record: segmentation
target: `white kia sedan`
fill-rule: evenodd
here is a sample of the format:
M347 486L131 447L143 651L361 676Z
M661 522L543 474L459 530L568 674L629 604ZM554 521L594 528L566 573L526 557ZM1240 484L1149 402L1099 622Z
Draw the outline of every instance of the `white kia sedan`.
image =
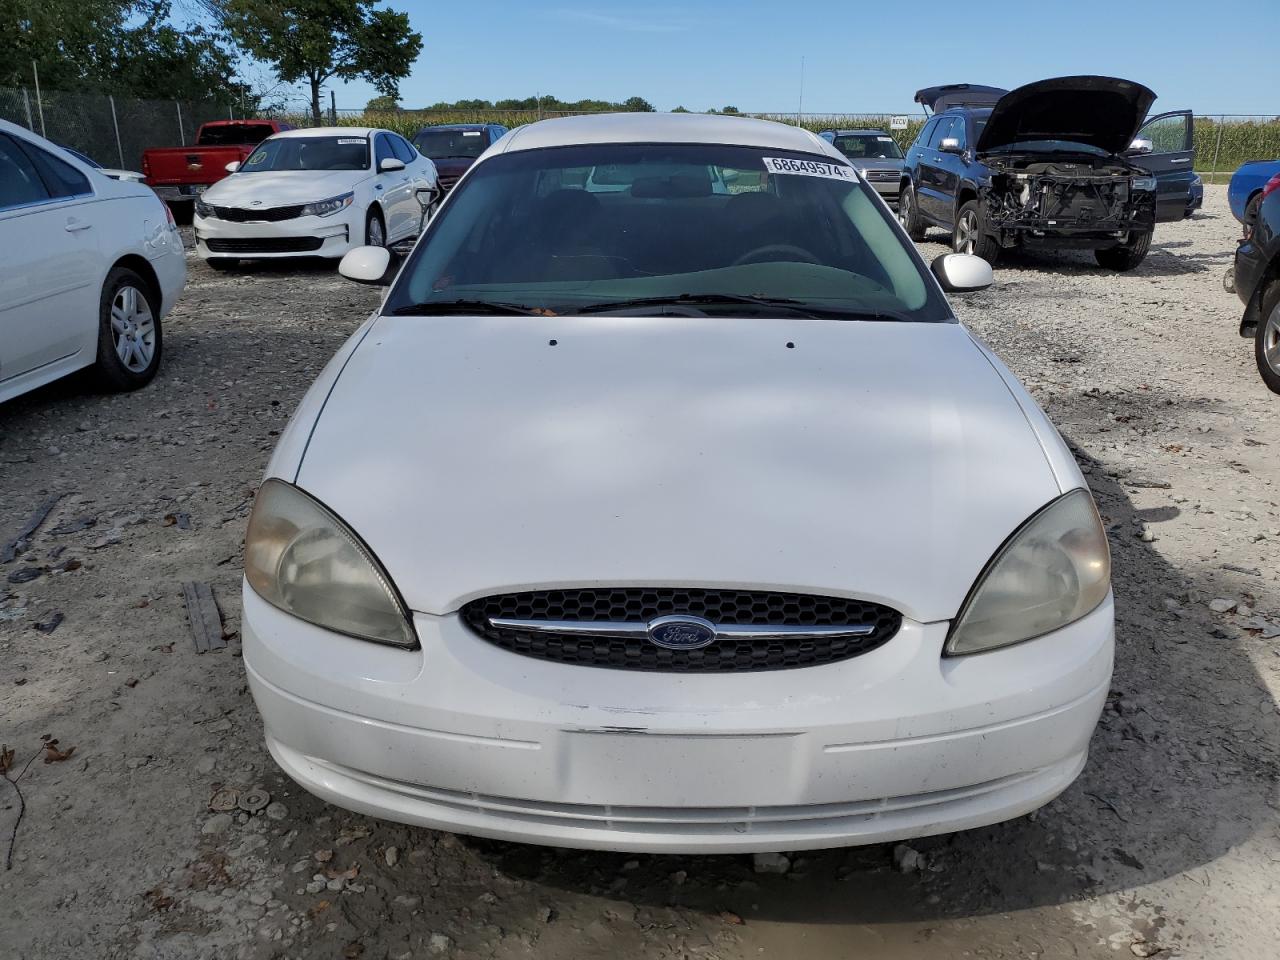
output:
M111 178L52 143L16 125L0 120L0 403L83 368L94 366L102 386L125 391L143 386L153 378L162 360L162 322L182 292L187 274L182 242L168 207L146 185Z
M228 165L234 172L207 190L196 203L193 222L197 253L215 268L231 268L241 259L311 256L339 258L354 247L388 245L417 237L425 214L420 195L439 196L435 165L404 138L387 130L342 127L288 130L264 140L241 165Z
M800 129L742 118L633 114L551 120L515 130L473 166L398 272L385 301L341 349L306 396L272 457L247 530L243 657L273 757L296 782L332 803L378 817L487 837L587 848L681 853L791 850L893 840L989 824L1029 812L1064 790L1080 772L1112 675L1113 623L1108 546L1093 500L1067 446L1008 369L955 318L943 294L990 284L989 266L951 253L927 268L875 192L831 145ZM387 250L353 250L341 270L369 282L391 274Z

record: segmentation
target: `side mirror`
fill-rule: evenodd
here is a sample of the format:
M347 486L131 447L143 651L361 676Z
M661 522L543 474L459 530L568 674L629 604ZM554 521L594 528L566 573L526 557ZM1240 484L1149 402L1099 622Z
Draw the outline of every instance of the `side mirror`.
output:
M391 251L383 247L361 246L352 249L345 254L339 265L339 272L343 277L359 283L372 285L387 286L394 280L399 264L392 255Z
M991 266L986 260L971 254L950 253L941 255L931 262L930 270L946 292L972 292L990 287L994 279Z
M226 164L224 168L229 175L238 171L241 165L240 161L233 161Z
M405 163L397 158L384 158L378 166L378 173L384 173L405 170Z
M963 151L958 138L947 137L942 139L939 145L939 150L944 153L957 154L961 154Z
M1148 138L1138 138L1133 140L1127 152L1132 154L1141 155L1151 154L1154 150L1154 144L1152 140Z

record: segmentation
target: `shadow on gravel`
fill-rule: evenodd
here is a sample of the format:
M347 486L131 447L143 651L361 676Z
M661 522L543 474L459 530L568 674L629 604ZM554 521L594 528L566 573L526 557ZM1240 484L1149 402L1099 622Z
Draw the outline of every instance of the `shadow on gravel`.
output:
M1117 660L1111 693L1082 777L1057 800L1031 816L995 826L909 842L927 861L922 876L896 871L892 845L797 853L789 875L756 875L749 857L644 856L559 850L466 839L472 853L509 876L581 895L600 895L644 906L680 906L718 917L726 910L743 918L798 923L865 925L989 915L1078 901L1183 874L1201 883L1194 870L1225 854L1276 817L1266 798L1278 772L1274 748L1280 728L1273 702L1245 653L1231 640L1217 638L1202 604L1188 604L1176 615L1165 608L1165 599L1201 589L1196 577L1171 567L1154 547L1136 537L1138 522L1171 517L1174 513L1136 510L1120 483L1094 479L1095 496L1111 534L1118 622Z

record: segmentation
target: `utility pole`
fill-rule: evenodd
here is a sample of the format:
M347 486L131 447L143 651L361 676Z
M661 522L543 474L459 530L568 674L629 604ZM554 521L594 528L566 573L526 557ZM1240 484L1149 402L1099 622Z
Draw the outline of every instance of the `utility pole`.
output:
M45 127L45 121L43 111L38 72L37 62L33 59L32 64L34 81L41 132L42 137L46 136Z
M802 124L803 106L804 79L805 71L805 59L802 55L801 61L799 99L796 120L798 126Z
M331 87L330 94L330 121L331 125L336 126L337 117L336 116L336 97L335 92Z

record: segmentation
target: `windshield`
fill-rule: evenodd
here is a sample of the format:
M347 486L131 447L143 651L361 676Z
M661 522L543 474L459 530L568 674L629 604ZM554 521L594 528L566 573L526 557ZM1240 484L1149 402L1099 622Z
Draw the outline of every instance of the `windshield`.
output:
M260 123L228 123L201 128L197 145L206 146L237 145L258 144L275 132L270 124Z
M239 173L255 173L271 171L331 170L366 170L369 166L367 137L284 137L266 141L258 146L239 169Z
M876 195L845 166L820 156L717 144L603 144L521 151L490 158L473 169L436 218L402 270L386 304L386 312L478 312L485 306L510 312L596 313L630 304L661 313L664 303L680 314L726 311L738 315L811 315L939 321L951 319L945 303L923 276L923 266L911 245L903 241Z
M486 149L486 139L480 130L428 130L420 131L414 139L414 143L422 154L431 159L462 158L476 158Z
M857 134L853 135L837 135L832 142L834 146L850 159L901 159L903 155L895 141L890 136L879 134Z

